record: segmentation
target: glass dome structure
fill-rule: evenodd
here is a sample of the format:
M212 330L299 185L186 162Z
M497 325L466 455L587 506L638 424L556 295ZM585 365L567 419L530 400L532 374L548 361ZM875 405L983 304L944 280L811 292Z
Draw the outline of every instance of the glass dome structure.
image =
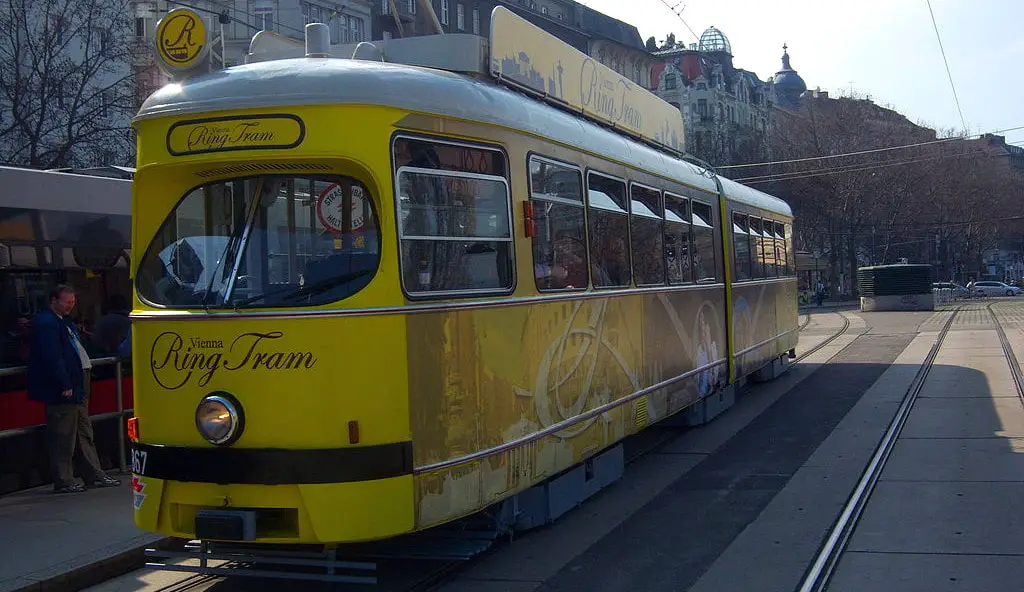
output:
M705 30L702 34L699 41L698 50L702 52L714 53L721 52L731 55L731 46L727 37L718 29L713 26Z

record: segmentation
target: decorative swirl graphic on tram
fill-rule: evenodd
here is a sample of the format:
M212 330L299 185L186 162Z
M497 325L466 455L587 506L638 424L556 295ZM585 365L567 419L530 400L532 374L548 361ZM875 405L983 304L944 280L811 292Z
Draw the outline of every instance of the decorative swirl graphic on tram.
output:
M608 300L594 302L584 327L576 326L576 320L581 314L584 302L576 302L567 317L561 334L550 344L541 361L532 395L534 399L538 419L544 428L579 415L587 410L611 401L612 391L606 384L595 385L595 378L602 349L608 353L628 380L633 391L641 389L637 374L623 355L604 335L604 324L608 309ZM572 438L586 431L599 418L596 416L555 433L559 438ZM567 360L567 352L578 339L579 344L574 356ZM580 371L585 375L577 388L570 386L579 376Z
M751 310L746 297L740 295L735 302L733 310L733 333L735 346L733 348L734 352L740 351L745 348L753 345L754 328ZM745 356L737 356L735 362L735 371L737 376L743 375L743 360Z

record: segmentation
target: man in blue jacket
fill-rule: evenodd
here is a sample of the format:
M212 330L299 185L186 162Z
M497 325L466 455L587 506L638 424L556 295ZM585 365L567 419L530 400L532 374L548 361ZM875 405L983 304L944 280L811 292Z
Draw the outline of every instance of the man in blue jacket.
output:
M33 320L28 368L28 395L30 399L44 403L46 407L49 455L56 493L84 492L85 488L74 480L72 460L78 461L79 472L88 487L111 487L121 485L119 481L108 476L102 471L94 443L92 427L87 408L89 394L91 363L75 327L69 315L76 303L74 289L60 284L50 293L50 309L41 311Z

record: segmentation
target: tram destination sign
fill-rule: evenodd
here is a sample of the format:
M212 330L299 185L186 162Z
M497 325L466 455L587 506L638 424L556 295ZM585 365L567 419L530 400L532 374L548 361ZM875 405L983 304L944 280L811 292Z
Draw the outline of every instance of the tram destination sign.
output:
M537 94L549 101L563 104L581 112L587 116L678 152L684 151L684 128L680 111L639 85L525 20L506 8L499 6L492 11L490 42L490 65L491 75Z
M180 121L171 126L167 135L167 150L170 155L179 156L227 151L261 149L290 149L299 146L305 138L305 126L301 119L292 115L276 114L241 116Z

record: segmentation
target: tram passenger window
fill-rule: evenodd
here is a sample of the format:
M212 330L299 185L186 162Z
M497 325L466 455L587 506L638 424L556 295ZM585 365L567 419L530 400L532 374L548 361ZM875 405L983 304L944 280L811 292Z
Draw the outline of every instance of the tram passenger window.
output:
M637 286L664 285L665 279L663 207L661 201L661 193L657 190L633 184L630 188L631 205L630 228L633 276Z
M532 240L536 286L540 290L583 290L588 286L589 280L587 257L582 173L578 169L532 155L529 162L531 195L534 220L534 233Z
M394 157L396 170L406 167L424 168L455 172L472 173L507 178L507 169L504 154L497 150L451 142L428 140L405 137L398 137L394 144Z
M668 283L673 284L680 284L693 282L691 267L691 218L687 201L683 198L665 192L665 219L664 246Z
M774 238L773 245L774 273L775 277L785 277L784 265L785 265L784 251L782 247L782 236L779 235L778 231L779 227L778 223L772 222L771 225L771 232Z
M792 224L784 224L784 246L786 253L786 276L796 276L795 263L795 257L793 248L792 233Z
M750 247L751 275L751 279L761 279L765 277L765 258L763 248L763 237L761 233L762 220L759 218L749 217L748 236L748 243Z
M193 190L173 210L141 260L137 283L140 296L157 305L176 307L287 307L321 304L347 298L369 284L379 264L380 231L369 191L356 179L339 176L294 177L288 176L261 176L214 183Z
M693 262L694 280L700 283L718 282L714 241L714 221L712 207L708 204L692 200Z
M749 238L748 216L744 214L734 213L732 223L734 240L735 274L734 281L742 281L751 279L752 275L751 256Z
M764 219L762 223L761 235L762 233L761 244L764 278L772 278L776 277L775 266L775 261L774 234L772 229L774 224L770 220Z
M591 276L594 287L628 287L631 281L629 246L629 219L626 202L626 186L624 182L599 174L591 172L588 175L588 206L590 245Z
M761 257L763 261L763 272L765 278L775 278L775 261L774 234L772 230L773 224L770 220L762 219L761 240Z
M785 264L784 249L782 245L782 237L778 234L779 224L773 221L766 221L765 228L765 233L772 235L771 245L772 253L772 275L775 277L785 276L784 268Z
M401 256L403 283L407 291L414 294L506 291L512 288L513 278L508 186L503 178L488 178L410 168L404 168L399 171Z

